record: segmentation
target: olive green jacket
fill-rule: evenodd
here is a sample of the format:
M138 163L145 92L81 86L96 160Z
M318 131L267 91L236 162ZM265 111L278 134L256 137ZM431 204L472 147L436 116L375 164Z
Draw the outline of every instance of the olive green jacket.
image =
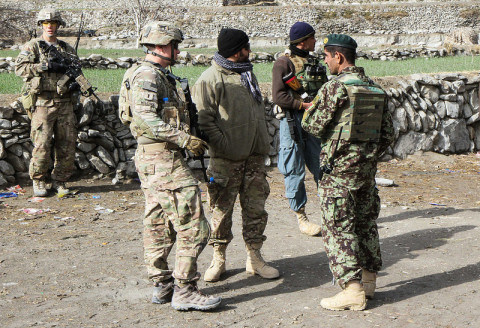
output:
M224 69L212 60L212 66L202 73L192 90L193 97L198 109L198 119L201 130L208 136L209 152L211 156L237 161L244 160L251 155L266 155L269 151L269 137L265 117L265 105L263 101L260 103L256 101L248 89L240 82L240 74Z

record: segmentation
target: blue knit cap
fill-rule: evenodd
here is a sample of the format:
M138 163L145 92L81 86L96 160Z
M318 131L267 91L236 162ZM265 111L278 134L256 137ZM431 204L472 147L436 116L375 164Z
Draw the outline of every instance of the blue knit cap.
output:
M290 37L290 43L292 44L296 44L314 35L315 31L313 27L309 24L304 22L297 22L291 26L289 37Z

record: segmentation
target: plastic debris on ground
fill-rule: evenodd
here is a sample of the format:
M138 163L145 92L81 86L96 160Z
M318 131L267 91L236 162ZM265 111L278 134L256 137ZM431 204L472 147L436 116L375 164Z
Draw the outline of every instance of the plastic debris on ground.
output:
M388 187L395 186L395 182L393 180L382 178L375 178L376 184L379 186Z
M17 186L14 186L7 188L7 191L22 195L26 193L26 191L19 185L15 185Z
M0 194L0 198L7 198L18 197L18 195L14 192L1 192Z
M42 197L32 197L26 200L29 202L38 203L45 201L44 200L46 199Z
M62 217L54 216L54 219L65 221L67 220L71 220L75 219L75 218L71 216L67 217Z
M41 214L50 210L48 209L44 209L46 210L41 209L31 208L24 208L19 211L23 211L24 213L32 215Z
M431 203L430 204L430 205L435 206L447 206L445 204Z
M95 199L99 199L102 197L99 195L93 195L92 198Z
M114 212L114 210L102 207L102 206L97 205L94 209L100 213L103 214L109 214Z

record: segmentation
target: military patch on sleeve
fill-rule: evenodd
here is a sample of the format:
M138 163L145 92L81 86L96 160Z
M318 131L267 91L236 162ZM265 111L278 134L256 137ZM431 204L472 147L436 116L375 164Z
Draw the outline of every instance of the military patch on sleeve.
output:
M158 89L157 88L156 84L153 83L148 81L144 81L142 87L145 90L153 92L157 92Z
M26 56L30 55L30 51L29 51L24 50L20 52L21 57L22 56Z

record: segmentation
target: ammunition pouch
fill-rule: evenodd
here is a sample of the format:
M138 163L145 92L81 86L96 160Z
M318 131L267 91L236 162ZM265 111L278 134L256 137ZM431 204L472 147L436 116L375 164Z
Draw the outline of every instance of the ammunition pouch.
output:
M63 75L57 82L57 87L56 89L58 94L61 95L65 94L65 93L69 92L69 87L68 83L70 79L71 78L67 75Z
M36 94L31 92L32 91L25 91L21 96L21 100L23 107L25 110L29 118L32 119L32 114L34 110L36 101Z

